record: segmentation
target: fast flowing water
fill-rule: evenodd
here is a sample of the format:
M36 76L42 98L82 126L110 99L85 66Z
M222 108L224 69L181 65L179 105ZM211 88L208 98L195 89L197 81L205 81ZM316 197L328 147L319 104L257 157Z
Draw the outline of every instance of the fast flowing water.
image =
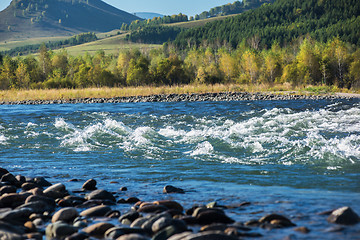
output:
M229 214L238 221L246 221L271 212L278 212L297 219L297 224L307 226L315 230L305 237L291 230L281 231L271 231L275 238L294 234L299 238L326 236L330 239L338 239L339 235L327 232L333 225L326 223L326 217L315 215L319 212L348 205L360 214L360 99L347 100L325 100L217 102L91 104L23 106L0 106L0 165L16 174L31 176L45 176L54 182L65 182L73 177L84 181L93 177L105 188L114 190L126 185L129 189L125 196L135 195L146 200L155 200L169 197L161 194L162 187L169 184L185 189L187 194L174 197L190 208L192 204L214 201L227 205L235 205L245 201L253 202L248 208L234 208ZM341 231L340 236L351 237L360 235L359 225Z

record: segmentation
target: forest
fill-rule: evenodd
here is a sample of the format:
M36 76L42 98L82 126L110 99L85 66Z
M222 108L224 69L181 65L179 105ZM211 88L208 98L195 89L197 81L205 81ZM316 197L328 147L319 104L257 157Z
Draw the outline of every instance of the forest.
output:
M182 32L176 37L175 44L180 48L186 48L190 44L199 46L205 40L211 43L221 42L225 41L229 43L235 48L245 39L255 39L259 48L271 48L272 44L278 43L282 46L286 46L299 37L307 35L320 42L326 42L334 37L338 36L341 40L360 46L360 1L356 0L278 0L271 4L265 4L255 10L247 11L237 16L219 21L211 22L202 27L190 29Z
M147 52L135 49L121 52L117 55L106 55L103 51L99 51L95 55L71 56L64 50L57 53L47 49L45 45L41 45L38 58L31 55L14 58L6 56L0 58L0 90L15 89L79 88L112 86L149 86L176 85L196 83L214 84L218 83L259 84L288 83L294 86L317 85L323 85L343 87L356 89L360 88L360 50L336 37L324 43L315 40L309 37L299 38L287 47L282 47L278 44L274 44L268 49L257 49L244 41L235 48L230 44L225 45L215 48L205 44L188 50L178 51L175 45L169 44L164 44L163 48L151 50Z

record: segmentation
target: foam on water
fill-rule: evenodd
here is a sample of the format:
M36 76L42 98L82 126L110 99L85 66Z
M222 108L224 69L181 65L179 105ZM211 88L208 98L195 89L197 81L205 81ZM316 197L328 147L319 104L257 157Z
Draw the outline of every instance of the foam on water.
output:
M0 133L0 144L3 145L7 144L7 142L8 138L4 135Z
M322 164L331 169L344 164L352 164L360 161L360 109L357 104L348 109L334 110L335 104L316 110L309 110L299 111L288 108L276 108L246 111L242 113L237 117L221 116L204 116L197 118L191 115L175 116L168 114L159 116L153 115L148 116L132 115L134 121L144 122L142 125L135 125L131 122L124 123L110 114L94 114L93 120L82 125L73 125L63 118L56 118L54 127L62 132L58 137L61 141L60 146L78 151L90 151L111 148L116 146L126 152L138 151L150 158L159 159L167 152L175 152L180 151L184 156L209 161L217 161L251 165L258 164L280 164L284 165L301 164ZM29 122L27 128L35 128L36 124ZM37 134L29 131L28 135ZM125 115L119 119L127 119Z

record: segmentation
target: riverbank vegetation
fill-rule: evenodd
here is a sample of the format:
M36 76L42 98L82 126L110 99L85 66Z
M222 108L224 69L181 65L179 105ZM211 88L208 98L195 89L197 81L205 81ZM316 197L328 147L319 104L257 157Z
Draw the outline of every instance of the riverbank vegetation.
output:
M309 37L296 39L293 44L282 48L276 43L269 49L257 49L245 41L235 49L226 44L218 48L213 45L196 47L188 50L180 51L170 44L164 44L163 48L144 51L137 49L123 51L118 54L105 54L104 51L98 51L95 55L86 54L82 56L71 56L64 50L56 53L48 49L43 44L37 57L30 55L23 57L12 58L8 56L0 58L0 89L4 90L19 89L44 89L105 87L174 86L188 84L246 84L254 86L262 84L289 84L293 86L319 85L358 89L360 85L360 49L335 38L325 43L318 42Z

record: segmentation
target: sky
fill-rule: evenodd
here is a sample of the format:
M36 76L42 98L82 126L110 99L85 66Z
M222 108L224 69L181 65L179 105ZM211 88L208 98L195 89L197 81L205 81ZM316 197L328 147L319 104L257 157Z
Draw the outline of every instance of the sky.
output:
M199 14L204 11L207 11L211 8L232 2L236 0L176 0L120 0L102 0L109 4L114 6L120 9L131 13L136 12L152 12L159 13L165 15L169 15L181 13L185 14L189 16L194 16L195 14ZM0 0L0 12L4 9L10 4L11 0Z

